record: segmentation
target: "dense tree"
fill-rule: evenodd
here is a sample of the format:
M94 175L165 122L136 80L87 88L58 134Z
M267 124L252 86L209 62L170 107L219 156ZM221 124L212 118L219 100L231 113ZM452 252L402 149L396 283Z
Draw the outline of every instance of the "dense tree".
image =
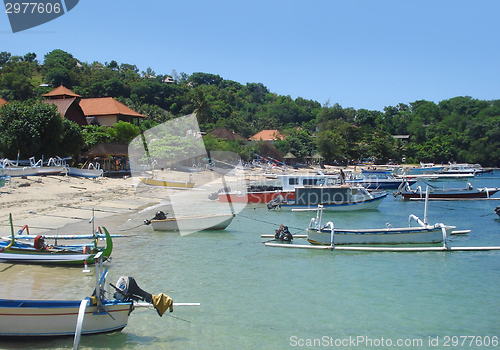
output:
M38 102L14 102L3 106L0 110L0 148L5 157L10 158L16 158L19 151L21 157L28 158L32 156L39 158L43 157L47 158L55 156L68 156L78 152L81 145L82 141L78 126L72 122L67 120L63 121L55 105Z

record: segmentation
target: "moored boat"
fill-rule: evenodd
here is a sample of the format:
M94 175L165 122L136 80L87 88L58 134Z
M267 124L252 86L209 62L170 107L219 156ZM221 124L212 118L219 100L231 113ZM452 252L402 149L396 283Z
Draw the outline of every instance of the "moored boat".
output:
M409 217L409 227L404 227L396 228L389 225L385 228L375 229L348 229L336 228L331 221L324 225L321 224L322 214L322 207L319 206L316 218L312 218L307 229L307 239L309 243L316 245L339 245L362 244L371 245L384 244L388 245L397 244L424 244L437 243L441 242L452 233L455 226L450 226L440 223L428 225L426 216L423 220L412 214ZM411 220L418 222L420 226L415 227L411 227Z
M214 230L222 230L227 228L234 218L236 214L224 214L202 215L172 217L168 217L161 211L156 213L155 217L150 220L145 220L146 225L152 224L151 225L155 231L189 231Z
M160 316L167 310L173 311L173 300L165 294L154 295L144 291L140 288L132 277L121 277L116 284L113 299L106 298L105 289L107 270L102 271L102 252L95 257L98 261L96 269L96 287L93 295L82 300L22 300L0 299L0 337L30 337L35 336L40 337L75 336L74 348L78 348L81 333L87 335L119 331L128 325L128 318L135 306L145 306L135 302L142 300L154 307Z
M256 180L250 182L246 188L239 191L233 191L225 189L210 195L209 199L216 199L221 202L248 203L260 203L265 204L277 197L282 196L292 200L295 198L295 186L304 186L317 185L333 179L334 180L338 179L338 175L306 174L291 174L281 175L273 175L273 182Z
M105 227L102 227L106 240L106 246L103 248L97 246L97 237L91 244L67 245L50 245L45 242L44 236L38 235L33 237L33 243L24 239L22 241L14 235L11 215L9 216L11 227L11 239L0 241L0 262L49 265L82 265L85 263L94 263L96 254L101 253L104 260L109 258L113 249L113 245L111 236ZM26 225L23 229L28 227Z
M377 190L396 189L400 186L406 181L411 185L417 182L417 180L405 177L403 178L396 178L393 174L388 171L380 171L366 170L362 169L362 172L357 174L352 174L345 179L346 183L355 185L359 185L364 187L370 190Z
M283 197L276 198L268 204L268 209L273 209L278 208L292 210L309 210L321 205L328 210L344 211L377 209L382 199L387 196L387 192L383 191L376 191L370 192L365 188L360 186L346 185L348 184L341 185L333 184L335 185L315 186L296 186L294 199Z
M474 188L469 182L464 188L439 188L433 187L429 189L429 199L438 200L455 200L478 199L488 199L499 191L500 191L500 188L496 187L490 188L486 187L480 188ZM403 200L421 200L425 199L425 193L420 186L413 190L409 185L405 185L405 186L401 193Z

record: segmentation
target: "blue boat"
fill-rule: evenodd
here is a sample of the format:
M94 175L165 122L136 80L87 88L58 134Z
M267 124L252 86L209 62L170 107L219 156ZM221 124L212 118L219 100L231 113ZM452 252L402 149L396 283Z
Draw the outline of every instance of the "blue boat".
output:
M402 187L406 181L411 185L416 183L417 179L402 178L398 178L394 176L394 175L387 171L383 171L367 170L362 169L362 173L355 174L351 174L351 177L346 178L345 182L352 185L357 185L362 186L370 190L374 190L381 189L379 190L398 189L401 185Z

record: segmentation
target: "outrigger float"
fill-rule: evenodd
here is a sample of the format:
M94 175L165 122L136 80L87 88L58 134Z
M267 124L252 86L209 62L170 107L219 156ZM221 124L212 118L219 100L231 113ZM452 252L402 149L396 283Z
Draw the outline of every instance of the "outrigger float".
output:
M426 199L424 218L424 222L414 215L410 215L410 223L412 219L417 221L421 227L397 228L354 230L339 230L334 228L332 221L322 226L321 221L322 208L318 208L317 218L312 218L310 226L307 230L307 236L301 236L295 235L295 237L307 238L312 245L305 245L285 243L266 242L265 245L271 247L293 248L298 249L338 250L355 251L413 252L436 251L479 251L500 250L500 246L474 247L452 247L448 245L448 236L451 234L462 234L470 232L470 230L452 231L455 227L442 224L431 225L427 224L427 216L428 188L426 194ZM399 246L393 246L389 247L381 246L350 246L341 244L383 244L434 243L437 242L443 242L443 246L421 246L417 247ZM419 233L420 230L424 235L421 237L432 238L429 242L420 240L412 240L412 238L405 238ZM438 238L435 237L436 231L441 231L442 236ZM329 243L325 242L325 235L329 235ZM428 236L429 232L433 232L432 236ZM312 238L319 238L319 242ZM267 238L268 235L261 236ZM350 240L345 237L350 236Z

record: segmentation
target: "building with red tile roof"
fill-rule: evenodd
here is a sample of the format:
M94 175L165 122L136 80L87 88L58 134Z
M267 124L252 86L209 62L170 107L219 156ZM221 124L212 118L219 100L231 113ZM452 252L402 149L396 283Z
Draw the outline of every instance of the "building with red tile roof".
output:
M57 88L46 94L41 95L50 99L55 99L76 98L81 98L82 96L77 94L62 85Z
M44 95L48 100L43 101L44 103L55 104L62 116L77 123L81 126L88 125L93 125L112 126L118 122L123 121L132 123L136 118L145 118L143 114L138 113L121 103L111 97L97 98L86 99L61 85L61 86Z
M277 130L263 130L258 133L254 135L249 138L250 141L258 141L262 139L264 141L273 142L276 140L280 140L284 139L284 135L283 135Z

